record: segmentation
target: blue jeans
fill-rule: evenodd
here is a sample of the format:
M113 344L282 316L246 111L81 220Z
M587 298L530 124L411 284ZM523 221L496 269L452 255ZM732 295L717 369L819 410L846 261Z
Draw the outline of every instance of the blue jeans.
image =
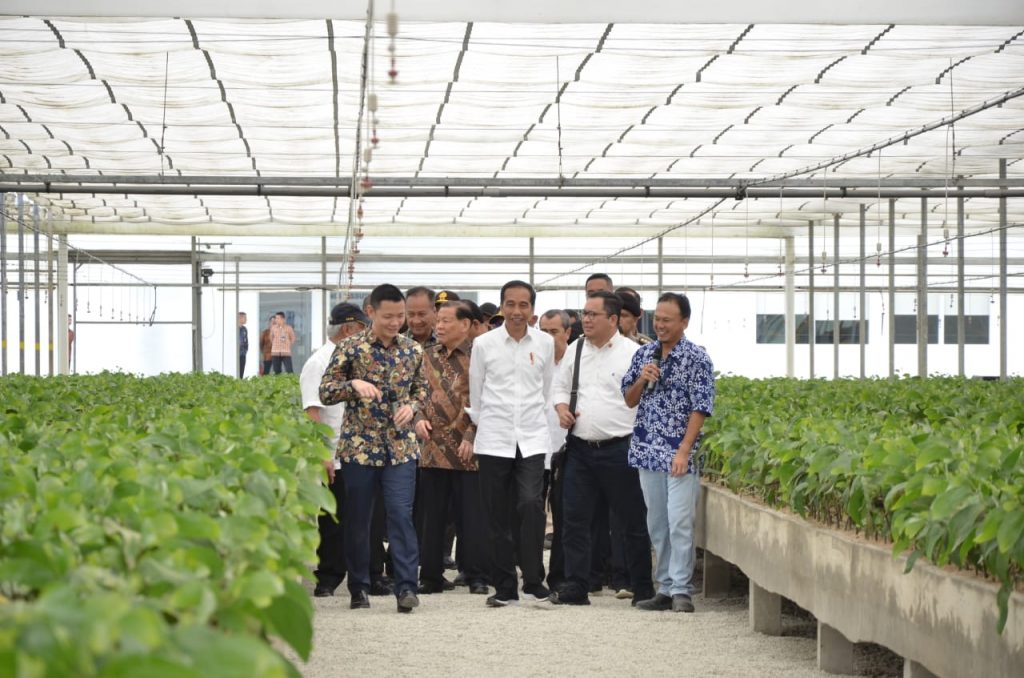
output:
M345 488L345 516L344 545L348 576L348 588L352 594L370 589L370 532L376 488L380 486L387 518L387 533L395 583L395 594L417 590L419 559L417 536L413 525L412 506L415 493L417 464L413 462L377 467L345 462L341 474Z
M647 510L647 525L656 556L655 579L658 585L658 593L666 595L686 594L693 596L693 574L695 562L695 517L700 490L699 473L690 473L675 478L664 472L656 472L640 469L639 475Z

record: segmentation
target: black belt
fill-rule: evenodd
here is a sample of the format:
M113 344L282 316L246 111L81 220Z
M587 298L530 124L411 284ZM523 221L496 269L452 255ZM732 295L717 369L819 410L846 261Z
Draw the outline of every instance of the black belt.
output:
M602 440L594 441L586 440L571 434L568 436L584 445L595 449L599 449L627 442L631 439L631 434Z

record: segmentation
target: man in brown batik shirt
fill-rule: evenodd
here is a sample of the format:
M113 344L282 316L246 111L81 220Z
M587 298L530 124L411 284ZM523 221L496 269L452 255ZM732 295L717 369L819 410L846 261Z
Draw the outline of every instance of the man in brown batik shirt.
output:
M419 593L441 593L445 589L443 579L445 535L449 503L453 499L457 514L456 527L461 567L471 593L487 594L486 571L486 525L480 493L478 467L473 451L475 427L465 409L469 404L469 374L472 314L467 306L459 302L447 302L438 309L436 331L438 343L425 350L423 371L427 382L429 395L423 410L416 415L416 431L422 441L419 478L423 531Z

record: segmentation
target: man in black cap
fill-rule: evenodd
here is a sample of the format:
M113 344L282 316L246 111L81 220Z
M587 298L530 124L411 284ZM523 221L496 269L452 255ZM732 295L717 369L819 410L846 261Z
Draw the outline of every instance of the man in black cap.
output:
M343 339L359 332L369 325L369 319L358 306L348 303L340 303L333 307L328 322L327 333L328 339L306 362L300 375L300 389L304 411L311 420L328 425L333 431L328 442L332 451L331 459L325 462L330 488L336 500L337 509L335 517L323 513L317 518L321 540L318 549L318 566L314 574L317 582L314 592L315 597L331 596L346 574L343 546L342 511L344 500L344 483L335 476L340 467L335 455L344 413L344 404L326 406L321 403L319 395L320 382L337 344Z
M497 305L491 302L485 302L479 306L481 312L484 316L484 325L489 324L491 318L498 313L499 310Z
M631 288L621 286L615 292L622 302L622 313L619 324L619 330L623 336L641 345L652 342L651 338L639 332L638 326L643 316L640 294Z

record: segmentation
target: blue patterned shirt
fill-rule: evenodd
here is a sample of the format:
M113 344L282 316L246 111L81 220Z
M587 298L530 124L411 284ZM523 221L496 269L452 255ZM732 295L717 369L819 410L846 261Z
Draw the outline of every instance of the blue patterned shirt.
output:
M422 368L423 350L417 342L399 334L388 347L372 334L372 327L340 341L321 380L319 392L321 402L326 406L346 402L345 422L341 429L337 455L342 461L368 466L394 465L418 460L419 448L412 423L400 428L393 423L393 415L403 405L411 405L416 413L422 408L426 395L426 383ZM360 398L350 383L355 379L361 379L378 387L384 396L381 401Z
M683 337L660 364L661 377L652 390L645 390L640 399L628 457L630 466L651 471L670 472L672 460L685 434L692 412L701 412L708 416L712 415L715 387L712 362L704 349ZM634 355L629 369L623 377L621 388L623 393L639 379L641 370L661 348L660 342L652 342L641 347ZM689 458L688 472L692 473L699 462L700 434L695 442Z

